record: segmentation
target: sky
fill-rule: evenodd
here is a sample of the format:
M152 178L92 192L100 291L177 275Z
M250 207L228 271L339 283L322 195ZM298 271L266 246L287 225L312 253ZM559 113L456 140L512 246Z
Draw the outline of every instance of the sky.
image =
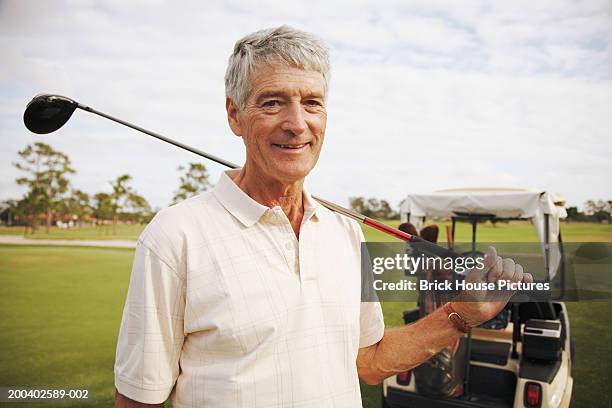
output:
M236 40L254 31L286 24L319 35L331 48L332 71L328 102L328 124L322 156L305 183L312 193L346 206L353 195L386 199L396 208L405 195L459 187L516 187L550 191L566 199L568 205L582 206L587 199L612 199L612 1L573 1L326 1L293 2L263 1L23 1L0 0L0 200L20 197L25 190L14 182L20 173L13 165L20 149L41 140L68 155L77 173L71 177L74 187L92 193L111 190L109 181L126 172L133 176L132 186L156 208L168 206L179 182L178 166L197 161L199 157L79 110L65 127L50 135L33 135L23 126L22 117L26 103L37 93L57 93L239 164L244 161L244 146L227 125L223 79L229 55ZM214 184L224 168L212 162L205 162Z

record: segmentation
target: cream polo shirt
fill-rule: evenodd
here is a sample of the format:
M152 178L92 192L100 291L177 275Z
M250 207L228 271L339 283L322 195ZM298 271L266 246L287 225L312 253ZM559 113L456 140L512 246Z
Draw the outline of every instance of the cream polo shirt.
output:
M272 407L353 408L362 406L356 365L357 349L376 343L383 337L384 325L379 302L361 302L360 244L364 237L358 224L323 207L304 192L305 211L298 241L287 218L280 207L268 208L251 199L224 173L214 189L159 212L139 238L118 339L115 367L115 386L121 394L143 403L162 403L172 394L173 408L192 407Z

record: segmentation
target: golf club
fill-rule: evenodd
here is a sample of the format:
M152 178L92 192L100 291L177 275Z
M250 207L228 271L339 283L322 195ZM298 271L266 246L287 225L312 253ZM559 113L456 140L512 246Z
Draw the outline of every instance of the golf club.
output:
M77 102L70 98L64 96L51 94L38 94L27 104L24 114L24 124L32 133L43 134L51 133L62 127L71 117L77 108L100 116L156 138L233 169L239 168L240 166L213 155L141 127L101 112ZM404 241L416 243L418 242L422 249L441 257L456 258L460 256L454 252L425 240L417 236L409 234L386 225L371 218L323 199L313 196L319 203L330 210L355 220Z

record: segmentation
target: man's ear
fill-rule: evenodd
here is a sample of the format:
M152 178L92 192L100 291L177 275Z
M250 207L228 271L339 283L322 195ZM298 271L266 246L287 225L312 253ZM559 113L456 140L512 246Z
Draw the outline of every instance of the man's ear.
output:
M232 99L226 96L226 109L228 121L230 127L233 133L237 136L242 137L242 130L238 118L239 109Z

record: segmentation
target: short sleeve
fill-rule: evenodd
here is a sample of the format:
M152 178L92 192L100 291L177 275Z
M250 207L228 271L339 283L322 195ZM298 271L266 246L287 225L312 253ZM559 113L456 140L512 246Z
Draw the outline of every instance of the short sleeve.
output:
M369 346L376 343L381 340L384 334L384 320L381 306L379 302L362 302L360 309L360 334L359 347L361 348Z
M131 276L119 333L114 370L115 374L115 385L119 393L131 399L144 403L155 404L164 402L171 393L179 373L179 359L184 337L185 284L173 267L164 261L141 240L137 244Z

